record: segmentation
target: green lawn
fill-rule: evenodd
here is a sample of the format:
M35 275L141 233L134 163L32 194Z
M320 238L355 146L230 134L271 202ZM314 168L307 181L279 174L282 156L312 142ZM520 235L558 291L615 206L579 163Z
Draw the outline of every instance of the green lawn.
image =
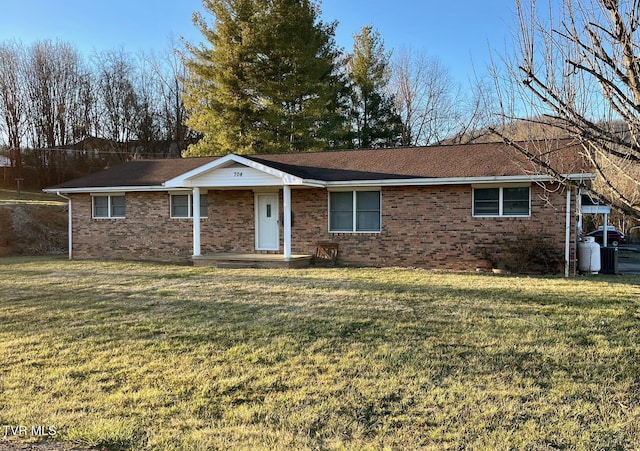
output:
M68 202L66 200L58 196L50 194L46 194L41 192L33 192L23 191L19 194L14 190L0 189L0 204L23 204L28 205L51 206L57 206L64 205Z
M109 449L438 449L543 449L607 450L640 449L640 288L637 277L602 277L569 279L440 273L400 269L227 270L144 263L90 262L33 259L0 259L0 425L41 425L55 429L54 440ZM37 440L42 436L18 434L17 440Z

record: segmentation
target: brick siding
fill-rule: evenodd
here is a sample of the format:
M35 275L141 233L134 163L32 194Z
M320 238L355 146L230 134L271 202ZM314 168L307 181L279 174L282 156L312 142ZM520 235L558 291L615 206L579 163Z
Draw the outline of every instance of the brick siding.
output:
M495 245L496 241L513 239L523 229L545 237L564 254L566 194L561 190L547 192L533 183L531 197L531 218L473 218L472 213L472 186L410 187L385 187L382 191L382 229L380 233L328 233L328 195L326 189L292 189L292 253L297 254L314 254L318 241L339 243L339 264L346 265L418 267L430 269L471 270L489 265L481 249ZM137 259L182 262L189 261L192 253L192 219L170 219L169 214L169 193L127 192L126 197L126 219L92 219L90 195L73 195L73 254L75 258ZM249 190L208 190L208 217L201 219L201 239L202 253L255 253L254 192ZM575 236L573 240L571 262L575 257ZM573 231L575 229L575 215L571 214ZM281 226L280 237L283 249L283 231ZM282 197L280 212L282 217Z
M395 266L458 270L473 270L477 267L490 268L490 263L486 261L483 249L491 249L498 241L515 239L524 229L548 240L564 254L566 197L562 190L547 191L536 185L532 185L531 204L531 216L524 218L473 218L472 213L472 186L414 187L390 187L382 189L382 229L380 233L328 233L328 192L322 189L293 191L292 210L294 217L292 244L294 253L313 253L317 242L333 242L339 244L338 263L346 265ZM572 230L575 230L575 218L572 214Z
M110 259L145 260L187 262L192 254L192 221L188 219L171 219L169 209L170 198L168 193L155 193L127 192L125 196L126 202L126 219L92 219L92 201L90 195L72 195L73 229L73 257L81 259L101 258Z

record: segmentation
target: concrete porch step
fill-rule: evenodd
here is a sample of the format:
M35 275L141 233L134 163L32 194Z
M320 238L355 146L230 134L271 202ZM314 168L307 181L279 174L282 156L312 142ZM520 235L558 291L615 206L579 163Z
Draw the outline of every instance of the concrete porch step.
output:
M313 255L294 255L286 262L282 254L211 254L208 255L193 257L192 260L194 266L207 266L223 268L299 268L310 266L313 262Z

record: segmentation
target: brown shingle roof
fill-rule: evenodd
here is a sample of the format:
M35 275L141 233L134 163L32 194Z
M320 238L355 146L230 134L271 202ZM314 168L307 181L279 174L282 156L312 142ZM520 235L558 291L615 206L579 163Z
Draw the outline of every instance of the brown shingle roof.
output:
M472 144L368 150L353 150L282 154L244 155L248 159L301 178L324 181L348 181L423 178L463 178L523 175L535 171L534 166L527 159L510 147L502 143ZM158 160L135 160L113 168L59 185L53 188L111 187L124 186L160 186L164 182L210 162L217 157ZM551 143L538 143L544 155L564 174L588 172L579 152L579 147L572 141L555 141Z
M153 186L160 186L166 181L214 160L217 157L203 157L199 158L144 160L134 160L79 178L60 184L49 189L96 187Z
M370 180L416 178L465 178L522 175L535 170L534 165L513 148L502 143L483 143L477 144L452 145L366 150L333 151L312 153L251 155L246 157L252 160L303 178L327 181ZM586 166L580 156L579 148L574 141L567 141L542 142L526 144L530 146L537 145L535 152L545 154L552 164L566 174L586 172Z

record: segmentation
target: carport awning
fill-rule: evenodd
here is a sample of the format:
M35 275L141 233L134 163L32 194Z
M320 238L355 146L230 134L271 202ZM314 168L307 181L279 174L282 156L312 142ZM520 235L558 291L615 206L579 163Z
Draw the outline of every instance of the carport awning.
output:
M603 203L597 199L595 199L588 195L583 194L581 197L581 212L584 214L607 214L607 215L611 213L611 207Z

